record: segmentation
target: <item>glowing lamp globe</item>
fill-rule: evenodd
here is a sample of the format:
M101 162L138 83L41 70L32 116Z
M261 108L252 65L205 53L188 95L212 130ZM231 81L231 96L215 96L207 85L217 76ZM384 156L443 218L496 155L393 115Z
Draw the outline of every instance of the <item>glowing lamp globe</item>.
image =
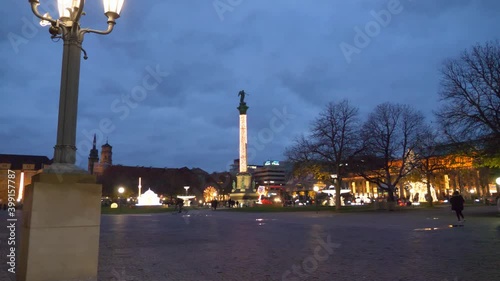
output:
M104 10L106 16L111 17L114 19L120 18L119 17L120 13L124 3L124 0L103 0Z
M58 0L58 6L59 14L60 18L70 18L71 15L70 15L74 10L80 6L80 0Z

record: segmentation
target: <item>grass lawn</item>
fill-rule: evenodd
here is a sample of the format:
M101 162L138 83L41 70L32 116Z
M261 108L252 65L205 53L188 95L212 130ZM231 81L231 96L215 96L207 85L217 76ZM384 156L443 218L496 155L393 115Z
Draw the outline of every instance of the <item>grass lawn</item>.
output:
M259 205L254 207L234 208L221 208L216 211L239 212L253 212L257 213L261 212L337 212L341 213L362 212L367 212L388 211L383 209L377 211L372 204L368 205L358 206L342 206L340 210L336 211L335 207L327 206L322 206L318 207L314 206L306 206L286 207L267 205ZM166 208L147 208L149 207L133 208L127 207L112 209L109 207L101 207L101 214L109 214L113 215L126 214L140 214L165 213L174 212L174 207ZM426 203L422 203L418 206L396 206L395 211L429 210L435 208L451 208L450 204L441 204L435 203L433 207L431 207ZM483 204L466 204L465 207L475 207L484 206ZM197 207L188 207L187 210L197 210Z
M259 205L261 206L238 208L228 208L220 209L221 211L238 212L336 212L335 207L327 206L322 206L318 207L314 206L287 207L265 205ZM350 212L369 211L373 211L373 206L369 205L363 206L343 206L339 212Z
M369 212L388 211L385 209L376 209L372 203L368 205L356 206L352 205L348 206L342 206L338 212L335 207L327 206L321 206L318 208L315 206L285 207L268 205L259 205L254 207L234 208L230 209L226 208L219 209L222 211L239 212L317 212L315 211L324 212L337 212L341 213L360 212ZM450 204L444 204L434 203L433 207L430 207L428 203L422 203L418 206L395 206L395 211L406 211L423 210L427 210L435 208L451 208ZM466 204L465 207L470 207L483 206L482 204Z

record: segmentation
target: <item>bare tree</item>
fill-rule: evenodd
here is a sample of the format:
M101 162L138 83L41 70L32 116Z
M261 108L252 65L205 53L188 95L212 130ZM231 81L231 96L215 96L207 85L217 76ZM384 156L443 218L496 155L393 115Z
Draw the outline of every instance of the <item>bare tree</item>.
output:
M423 126L422 130L415 149L416 160L417 159L416 167L421 176L423 177L427 187L427 195L426 197L431 208L433 205L431 189L431 180L434 178L437 171L445 170L446 166L442 158L443 154L441 150L445 147L439 142L440 138L438 132L429 126Z
M415 168L416 160L414 156L414 150L418 144L418 140L424 129L424 118L421 113L406 105L384 103L377 106L373 112L369 115L368 119L363 125L361 134L363 140L362 155L364 156L358 165L358 173L368 181L374 183L380 188L388 191L389 201L394 203L395 199L394 194L395 188L402 178L408 174Z
M309 137L303 137L296 142L288 151L289 159L294 160L300 160L306 162L323 163L331 173L337 174L336 195L336 209L340 209L341 203L340 193L347 160L355 151L358 139L357 135L359 122L358 115L358 108L352 106L346 99L337 103L330 102L313 122L311 128Z
M324 163L317 161L312 152L312 144L308 137L302 135L294 140L293 144L285 149L285 156L287 160L293 163L293 173L294 177L304 180L308 179L312 175L314 179L319 180L323 180L327 178L325 172Z
M485 166L500 167L500 154L499 150L500 144L500 45L499 41L474 46L471 50L466 50L459 58L446 60L442 72L442 78L440 96L442 105L436 115L450 140L456 143L466 143L471 144L467 148L472 149L475 154L482 152L482 158Z

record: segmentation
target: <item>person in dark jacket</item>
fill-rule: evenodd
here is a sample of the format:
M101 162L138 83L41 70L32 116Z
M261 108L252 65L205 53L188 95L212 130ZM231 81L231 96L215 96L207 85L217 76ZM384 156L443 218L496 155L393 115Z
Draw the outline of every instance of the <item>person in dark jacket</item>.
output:
M465 221L464 216L462 213L462 212L464 208L464 198L460 195L458 191L454 191L453 195L450 199L450 202L452 206L452 210L454 210L458 219L459 222L463 220L464 221Z
M183 206L184 204L184 200L179 198L178 200L177 198L176 207L178 207L178 213L181 213L182 211Z

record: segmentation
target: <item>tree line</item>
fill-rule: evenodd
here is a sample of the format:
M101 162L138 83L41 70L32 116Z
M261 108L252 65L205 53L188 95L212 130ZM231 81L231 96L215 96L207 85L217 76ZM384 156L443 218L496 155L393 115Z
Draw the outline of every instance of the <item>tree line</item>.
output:
M500 168L500 44L496 40L482 45L478 44L466 50L458 57L445 60L441 69L441 81L439 94L440 106L434 113L437 121L434 125L418 110L409 105L386 102L378 105L362 121L358 108L346 99L328 103L311 124L308 132L297 137L291 146L286 148L285 155L289 160L295 163L294 172L298 174L314 174L317 180L328 180L329 174L337 174L336 194L340 194L343 179L354 172L388 192L388 200L394 202L396 186L406 177L417 172L427 184L427 190L430 195L431 179L436 171L443 168L443 163L432 160L439 148L444 145L454 147L454 152L474 157L476 166L488 168ZM340 196L336 196L336 208L340 208Z

